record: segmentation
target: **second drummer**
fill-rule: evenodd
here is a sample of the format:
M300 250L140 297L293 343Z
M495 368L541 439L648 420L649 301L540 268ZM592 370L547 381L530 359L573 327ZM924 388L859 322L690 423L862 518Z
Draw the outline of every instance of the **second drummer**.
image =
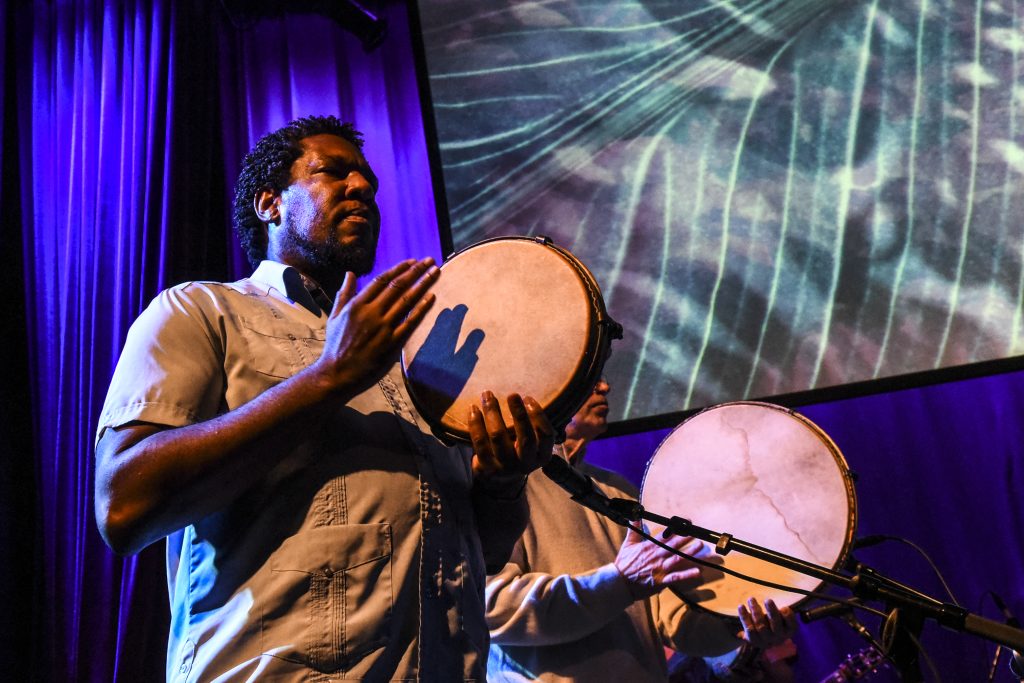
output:
M522 681L524 671L531 679L553 681L667 681L669 675L663 647L709 659L710 667L733 680L745 680L743 670L765 649L786 643L796 628L796 618L789 608L778 609L769 599L763 607L754 600L736 608L743 631L734 634L726 619L690 608L667 587L692 589L701 584L700 572L694 564L658 547L570 499L562 489L544 477L530 477L527 488L531 522L504 568L487 579L487 620L492 642L488 666L488 681ZM609 496L636 498L636 489L622 477L583 462L587 444L606 430L610 387L603 378L566 428L560 455L585 473ZM709 550L698 539L674 536L668 543L690 554L709 556ZM785 680L785 669L779 666L776 680Z

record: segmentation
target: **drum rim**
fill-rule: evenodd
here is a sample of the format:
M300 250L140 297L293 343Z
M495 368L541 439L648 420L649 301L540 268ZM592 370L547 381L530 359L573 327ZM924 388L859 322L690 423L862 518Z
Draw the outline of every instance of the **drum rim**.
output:
M529 242L552 250L566 262L578 275L588 296L588 302L591 308L592 318L583 356L586 360L569 380L568 387L563 396L556 398L545 410L549 420L559 435L589 396L590 390L599 380L609 353L613 336L608 327L617 324L608 314L599 285L590 270L573 253L555 244L549 237L514 235L493 237L475 243L450 254L441 265L442 269L456 258L474 249L498 242ZM404 345L400 357L400 368L407 391L419 416L423 418L435 436L445 443L470 442L468 429L459 429L428 419L422 397L418 396L408 376L407 369L406 347Z
M807 427L821 439L837 464L846 493L848 502L846 535L839 556L829 569L837 571L844 566L852 554L852 544L855 537L858 517L858 505L855 487L855 476L841 451L829 435L813 421L792 408L764 401L748 400L739 400L720 403L705 407L689 416L682 422L670 430L659 443L645 467L640 488L640 498L642 498L650 467L658 453L669 439L689 422L704 413L722 408L746 405L772 409L794 418ZM690 607L710 615L739 622L738 616L726 614L706 607L690 599L681 592L672 591ZM801 597L787 606L795 610L816 598L798 593L790 593ZM826 583L823 579L807 591L819 592ZM733 577L738 580L746 580Z

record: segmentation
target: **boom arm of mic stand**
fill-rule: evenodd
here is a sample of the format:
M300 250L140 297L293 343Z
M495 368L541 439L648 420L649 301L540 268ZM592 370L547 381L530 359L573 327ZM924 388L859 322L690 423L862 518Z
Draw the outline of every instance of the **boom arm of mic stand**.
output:
M854 582L853 578L807 561L740 540L727 533L720 533L695 525L689 520L678 517L667 518L647 511L640 508L639 513L641 517L665 526L667 530L674 534L691 536L715 545L716 553L723 556L734 550L746 555L813 577L832 584L854 590Z
M689 520L677 516L669 518L647 511L637 502L614 500L613 504L625 516L631 519L645 519L661 525L674 534L692 536L714 545L717 553L723 556L733 550L852 591L857 597L884 600L894 606L917 611L925 618L931 618L950 630L972 634L1009 647L1019 652L1024 650L1024 630L973 614L956 605L941 602L869 570L851 577L807 561L740 540L727 533L716 532L694 524Z

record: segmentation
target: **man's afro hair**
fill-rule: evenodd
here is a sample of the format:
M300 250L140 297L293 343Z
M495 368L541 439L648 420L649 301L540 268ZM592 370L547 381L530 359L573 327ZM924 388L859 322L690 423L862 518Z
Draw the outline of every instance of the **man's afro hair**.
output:
M279 193L289 184L291 177L291 166L303 153L299 142L305 138L322 134L336 135L350 142L362 151L364 136L350 124L330 115L326 116L308 116L291 121L283 127L260 138L244 159L236 185L232 213L233 223L242 247L254 268L266 257L267 247L266 232L263 224L255 213L254 202L257 193L266 187Z

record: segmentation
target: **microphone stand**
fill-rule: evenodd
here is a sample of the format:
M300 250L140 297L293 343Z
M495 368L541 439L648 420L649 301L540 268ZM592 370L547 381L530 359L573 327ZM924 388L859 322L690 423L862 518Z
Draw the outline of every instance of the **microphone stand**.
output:
M616 498L607 500L611 518L621 517L636 521L643 519L662 525L672 534L690 536L714 545L717 554L724 556L733 550L849 590L860 600L884 600L890 611L882 638L897 645L893 651L887 653L908 681L922 681L917 660L917 649L905 640L914 640L925 619L932 619L951 631L972 634L1019 652L1024 651L1024 630L973 614L956 605L939 601L885 576L858 561L852 576L736 538L730 534L701 527L677 515L670 518L646 511L637 501Z

